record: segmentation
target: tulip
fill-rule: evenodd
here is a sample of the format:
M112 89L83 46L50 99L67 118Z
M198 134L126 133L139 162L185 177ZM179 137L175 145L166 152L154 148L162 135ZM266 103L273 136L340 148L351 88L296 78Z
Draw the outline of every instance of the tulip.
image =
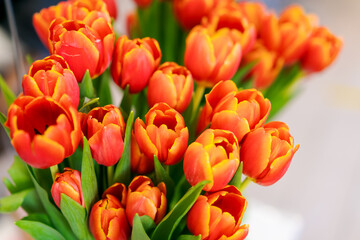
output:
M124 146L123 138L125 130L125 123L123 119L122 115L119 109L112 105L107 105L103 107L97 107L91 110L83 121L82 126L82 130L85 136L87 137L91 151L93 157L97 163L103 165L108 166L112 166L117 163L122 155L123 150Z
M117 18L117 8L116 1L114 0L67 0L74 3L78 2L85 7L89 9L97 9L102 11L103 12L107 11L110 16L115 19ZM106 7L106 11L104 8L105 5Z
M208 191L217 191L225 187L233 177L239 165L239 156L238 143L236 137L232 132L218 129L207 129L197 138L195 142L191 143L185 153L183 166L185 177L192 187L203 180L208 180L211 182L204 186L203 190Z
M164 216L166 212L167 203L166 196L166 187L163 182L159 183L157 187L154 187L153 183L148 177L144 176L138 176L133 179L128 188L128 192L126 208L126 215L129 223L132 226L134 216L137 214L140 216L146 215L153 219L156 224L160 222Z
M58 102L62 102L65 94L69 97L73 107L77 109L79 101L79 89L78 84L74 75L72 71L70 70L68 65L62 57L58 55L52 55L47 57L42 60L40 60L33 62L29 69L28 74L24 75L22 84L24 95L27 95L35 97L42 96L49 96Z
M255 26L257 32L261 31L262 22L265 16L267 16L267 10L264 4L260 2L256 2L244 1L238 3L240 8L243 15L248 21L249 22Z
M263 126L270 112L271 105L269 100L264 98L261 92L254 89L249 89L238 91L235 83L230 80L218 83L205 97L206 103L200 115L197 131L199 133L211 123L211 129L221 129L228 130L234 133L237 138L238 142L240 142L246 133L253 129Z
M204 196L200 195L190 210L187 215L187 227L193 235L201 235L201 240L233 239L242 240L247 236L249 226L246 224L240 226L247 204L246 200L235 186L228 186L221 190Z
M181 159L186 149L188 141L188 130L185 126L184 120L181 114L164 103L158 103L151 108L145 116L146 124L139 118L135 120L135 137L140 148L147 158L152 159L156 156L160 161L167 165L172 165L178 163Z
M303 57L301 58L302 67L309 72L316 72L321 71L332 63L336 58L341 49L343 44L341 39L337 38L336 36L329 32L329 30L324 27L319 27L314 30L311 36Z
M82 137L78 113L74 107L70 104L67 106L61 105L50 97L41 96L36 98L29 96L19 96L8 109L8 118L5 124L10 130L11 142L18 154L26 163L35 168L48 168L54 165L61 163L65 157L72 155L76 149Z
M114 53L113 60L111 67L111 71L114 82L124 89L128 85L131 93L138 93L146 87L151 76L160 64L161 56L161 51L158 43L155 39L147 38L130 40L124 35L117 40Z
M135 0L135 2L139 7L144 8L148 7L152 2L152 0Z
M246 55L244 57L244 62L243 60L244 65L256 62L250 71L249 76L254 83L254 87L259 89L260 88L266 88L270 86L275 80L282 69L284 65L284 60L278 57L278 54L269 50L258 41L255 45L253 49Z
M96 240L128 240L131 234L131 230L126 218L125 210L123 206L115 196L108 194L106 198L101 200L94 204L91 210L89 220L89 227L91 232Z
M62 173L56 173L54 182L51 189L51 193L53 198L56 205L60 208L61 198L61 194L65 194L84 207L85 207L82 191L81 180L81 175L79 171L68 168L64 168L64 172Z
M140 174L146 174L152 172L154 168L154 160L155 159L146 157L146 155L141 151L134 134L132 134L131 137L131 171Z
M193 81L191 73L184 67L180 66L173 62L166 62L160 66L158 70L154 73L150 79L148 86L147 97L148 103L150 107L154 106L157 103L163 102L168 104L168 105L176 110L181 113L185 111L191 100L193 91ZM160 89L159 86L163 86Z
M243 162L243 172L256 183L266 186L273 184L279 180L286 172L293 156L298 149L299 145L294 146L294 140L289 132L289 128L284 122L270 122L262 127L254 130L246 135L241 146L240 155Z
M221 80L231 79L235 73L239 66L242 54L241 44L240 44L237 30L225 28L222 28L218 30L212 26L207 27L201 26L195 26L190 32L186 40L186 46L184 59L185 65L191 72L195 80L199 84L206 87L211 87Z
M117 199L121 204L122 206L126 206L127 195L127 191L126 186L122 183L115 183L106 189L102 195L102 198L105 199L107 198L107 195L111 195L117 198Z

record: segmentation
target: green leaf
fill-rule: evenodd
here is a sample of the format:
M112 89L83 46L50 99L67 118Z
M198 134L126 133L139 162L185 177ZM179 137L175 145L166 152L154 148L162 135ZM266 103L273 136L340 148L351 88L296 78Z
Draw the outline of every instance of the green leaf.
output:
M151 238L153 240L160 240L165 239L170 240L173 232L181 220L187 213L196 201L202 190L202 188L210 181L203 181L190 188L186 193L179 201L175 206L163 219L158 225L154 231Z
M14 223L23 230L29 234L36 240L65 240L65 238L57 231L53 228L41 222L35 221L24 220L20 220Z
M14 157L14 161L10 168L8 169L8 173L11 179L12 180L10 180L6 178L3 179L4 183L8 189L11 193L15 193L29 188L33 188L34 186L32 183L30 176L27 170L27 167L24 161L22 161L19 157L15 155Z
M28 189L17 193L15 193L9 196L4 197L0 199L0 212L3 213L7 213L12 212L16 210L20 207L29 191L31 191L32 190Z
M40 213L44 213L45 215L45 210L43 206L35 189L34 187L33 190L29 191L29 192L25 197L23 202L21 206L28 214Z
M16 98L16 96L9 86L8 85L1 75L0 76L0 88L3 94L8 107L13 103Z
M10 129L6 126L5 125L6 120L7 120L6 116L2 113L0 111L0 122L2 126L10 140L11 140L10 133Z
M30 167L28 165L28 171L32 180L39 197L42 204L54 227L67 239L76 239L76 237L75 237L70 229L70 227L65 218L58 209L57 207L50 202L49 197L47 191L42 188L36 180L34 176Z
M25 220L39 222L44 223L46 225L51 226L51 222L49 218L46 214L42 213L36 213L32 214L29 214L31 215L26 216L20 220Z
M83 137L83 154L82 161L81 178L83 195L86 208L87 212L89 213L91 205L96 201L97 196L98 192L98 188L96 175L93 161L89 145L87 140L86 137Z
M126 126L124 144L124 149L121 157L116 167L113 178L113 183L118 182L126 184L130 183L131 177L131 167L130 163L131 159L130 160L131 148L131 131L134 119L134 113L131 111L127 121Z
M133 225L131 237L131 240L150 240L150 239L145 230L142 224L142 222L138 214L135 214L134 218L133 219Z
M156 183L159 184L160 182L164 182L166 186L167 192L167 196L168 200L173 194L174 188L174 183L170 176L169 175L163 167L161 163L160 163L158 159L154 154L154 163L155 173Z
M132 104L132 94L130 94L129 89L129 85L126 85L125 89L123 91L123 97L121 101L120 108L121 109L123 109L124 113L129 114L131 110Z
M92 237L87 226L86 209L77 202L68 196L63 193L61 195L61 200L60 204L61 208L61 211L67 220L71 228L75 234L79 239L92 239Z
M256 65L257 61L253 61L240 68L238 70L232 78L234 82L237 86L239 88L242 83L243 78L250 72L252 68Z
M29 65L33 65L31 64L35 61L34 60L30 54L26 54L26 56L25 57L28 64Z
M100 106L105 106L109 104L112 104L112 97L110 89L110 72L108 68L103 74L99 77L100 85L98 89L98 95L100 99Z
M241 184L241 180L243 167L243 162L241 161L239 166L235 174L229 184L230 185L232 185L238 188L239 188Z
M155 230L156 225L151 217L150 217L146 215L142 215L144 216L140 216L140 218L142 225L144 229L147 233L151 232L154 228Z
M99 97L95 98L93 98L91 99L82 106L79 110L79 112L86 113L87 113L94 107L91 105L94 105L98 103L99 101Z
M176 239L179 240L201 240L201 235L196 236L192 235L181 235Z
M80 97L82 97L93 98L95 95L95 91L92 80L90 75L89 70L86 70L86 71L80 84L79 85L80 93Z

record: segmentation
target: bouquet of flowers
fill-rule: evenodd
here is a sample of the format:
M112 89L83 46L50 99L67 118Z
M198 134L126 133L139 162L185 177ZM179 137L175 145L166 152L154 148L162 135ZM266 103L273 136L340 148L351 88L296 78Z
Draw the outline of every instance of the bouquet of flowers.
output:
M128 36L115 34L112 24L116 16L116 3L111 0L69 0L42 10L33 16L33 24L41 40L49 50L49 56L33 62L22 80L23 91L17 98L1 77L0 85L9 106L7 117L0 113L0 120L18 155L8 172L11 179L4 178L4 183L12 195L0 199L0 212L11 212L21 207L29 214L15 224L36 239L246 239L250 226L241 223L247 203L242 193L250 182L266 186L274 184L285 174L299 145L295 145L287 124L277 121L269 121L296 93L300 77L325 69L336 57L343 43L325 28L317 25L315 16L306 14L300 6L291 6L283 11L279 17L260 3L211 0L137 1L138 9L127 17ZM111 80L122 89L114 89L122 93L121 103L116 106L112 102Z

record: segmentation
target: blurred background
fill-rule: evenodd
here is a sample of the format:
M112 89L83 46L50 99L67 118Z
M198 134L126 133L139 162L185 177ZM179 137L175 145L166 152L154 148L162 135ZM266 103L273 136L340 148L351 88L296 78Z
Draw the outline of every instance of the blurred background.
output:
M344 41L344 47L335 63L323 72L304 79L301 93L274 119L288 123L296 143L300 144L300 149L295 155L288 171L282 179L272 186L266 188L252 183L243 194L248 200L248 208L243 223L250 223L250 232L247 239L259 240L342 239L360 239L358 228L360 224L360 186L358 178L360 166L360 76L360 65L357 59L360 54L360 32L357 24L360 20L360 1L356 0L301 0L269 0L265 2L267 6L279 12L289 4L300 3L308 13L315 13L319 18L320 24L326 26L335 34L342 37ZM58 1L28 1L12 0L23 55L29 54L36 60L44 57L49 54L37 37L31 23L32 14ZM20 88L17 83L14 52L5 9L4 0L0 4L0 72L15 92L20 93ZM0 239L24 239L28 238L12 223L23 216L20 211L12 215L0 215ZM15 154L4 131L0 128L0 177L5 176ZM124 22L126 15L134 6L133 0L118 0L118 20L115 24L116 32L125 34ZM0 92L0 111L6 115L7 110L4 99ZM0 197L8 194L4 186L0 183ZM23 59L24 69L28 68L24 56Z

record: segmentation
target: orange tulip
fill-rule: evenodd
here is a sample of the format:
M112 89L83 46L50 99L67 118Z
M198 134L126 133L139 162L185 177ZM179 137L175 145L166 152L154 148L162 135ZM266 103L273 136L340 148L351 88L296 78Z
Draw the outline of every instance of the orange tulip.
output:
M114 0L73 0L69 0L67 1L74 2L80 2L83 6L88 8L89 9L101 9L102 12L106 12L105 11L103 4L105 2L106 10L112 18L116 19L117 17L117 8L116 1Z
M245 239L248 233L249 226L246 224L240 226L247 204L246 200L235 186L228 186L221 190L204 196L200 195L187 215L187 227L193 235L201 235L201 240L235 239L240 240Z
M244 1L238 3L242 13L247 20L252 24L255 26L257 32L259 32L261 28L264 17L268 14L266 8L264 4L260 2L256 2Z
M235 136L232 132L223 130L214 129L207 129L190 145L186 151L184 158L183 166L185 177L189 183L193 186L204 180L212 181L204 186L203 190L208 191L217 191L225 187L233 177L239 165L239 156L238 143Z
M240 63L242 54L241 44L240 44L237 30L225 28L222 28L218 30L212 26L207 27L201 26L197 26L192 29L187 37L186 42L185 56L184 57L185 66L189 69L197 83L206 87L213 87L218 81L229 79L234 75Z
M228 130L234 133L237 138L238 142L240 142L246 133L253 129L263 126L270 112L271 105L269 100L264 98L261 92L254 89L249 89L238 91L235 83L230 80L218 83L209 94L205 95L206 102L200 116L197 131L199 133L211 123L211 129L221 129Z
M166 187L163 182L159 183L157 187L155 187L149 177L143 176L138 176L133 179L128 188L128 193L126 207L126 215L129 223L132 226L134 216L137 214L140 216L146 215L153 219L156 224L160 222L164 216L166 212L167 205L166 194Z
M294 146L294 138L290 135L288 126L282 122L270 122L263 127L254 130L246 135L241 146L240 155L243 162L243 172L257 183L265 186L273 184L279 180L286 172L293 156L298 149L299 145Z
M106 199L107 197L107 195L111 195L117 198L117 199L121 204L122 206L126 206L127 195L127 191L126 186L122 183L115 183L112 185L104 191L102 195L102 199Z
M134 134L132 134L131 137L131 171L140 174L146 174L152 172L154 168L154 160L155 159L146 157L146 155L141 151Z
M147 96L148 103L150 107L154 106L157 103L163 102L168 104L168 105L176 110L181 113L185 111L191 100L193 91L193 81L191 73L184 67L180 66L173 62L166 62L160 66L158 70L154 73L150 79L148 87ZM160 89L159 86L163 86Z
M5 125L10 128L10 135L12 140L12 144L19 155L25 162L31 166L38 168L48 168L54 165L61 163L65 157L72 155L78 146L82 136L78 114L75 108L70 104L66 106L61 105L50 97L41 96L36 98L29 96L19 96L10 106L8 112L8 118Z
M316 72L321 71L328 66L335 60L343 45L342 40L337 37L331 33L324 27L319 27L313 31L306 49L304 55L301 60L302 66L304 69L310 72Z
M85 205L82 192L81 179L81 175L79 171L68 168L65 168L63 173L56 173L54 182L51 189L51 193L53 198L56 205L60 208L61 199L61 195L62 193L68 196L78 203L84 207L85 207Z
M131 93L137 93L141 91L146 87L151 76L160 64L161 56L161 51L158 43L155 39L149 38L129 40L125 35L117 39L111 69L112 76L115 83L124 89L128 85Z
M106 196L106 198L101 200L94 204L91 210L89 220L89 227L91 232L96 240L128 240L131 234L131 230L126 217L125 210L122 204L112 195L110 194Z
M161 163L162 162L167 165L172 165L178 163L181 159L186 149L188 141L188 130L185 126L184 120L181 114L164 103L159 103L154 105L145 116L146 124L139 118L135 120L135 136L140 149L146 156L148 158L153 160L155 154Z
M58 55L52 55L41 60L35 61L30 67L28 74L24 75L22 84L24 95L27 95L35 97L42 96L49 96L58 102L62 102L65 94L69 97L71 102L73 106L77 109L79 101L79 89L78 84L74 75L72 71L70 70L68 65L62 57Z
M91 110L83 121L82 128L83 133L87 137L91 151L93 157L97 163L103 165L108 166L112 166L117 163L122 155L123 150L124 146L123 138L125 131L125 123L123 119L122 115L119 109L112 105L108 105L103 107L98 107Z

